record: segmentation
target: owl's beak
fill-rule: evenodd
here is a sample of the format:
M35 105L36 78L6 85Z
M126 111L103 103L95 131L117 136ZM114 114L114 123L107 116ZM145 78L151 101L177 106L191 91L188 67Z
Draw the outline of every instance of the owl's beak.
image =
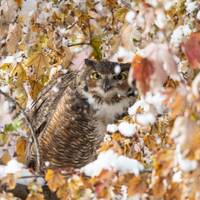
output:
M111 85L109 80L107 79L106 78L103 82L102 87L105 93L109 90L111 89Z

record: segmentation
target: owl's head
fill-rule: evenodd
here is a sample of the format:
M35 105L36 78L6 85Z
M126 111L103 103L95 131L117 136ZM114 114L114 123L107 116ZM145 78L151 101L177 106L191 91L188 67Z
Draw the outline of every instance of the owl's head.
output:
M127 81L128 73L130 66L130 64L122 64L114 62L106 61L108 60L97 61L86 59L85 62L85 69L81 77L81 84L85 94L87 95L87 94L93 97L98 103L102 103L105 102L109 104L112 103L118 102L122 99L127 97L128 96L132 95L132 92L129 86Z

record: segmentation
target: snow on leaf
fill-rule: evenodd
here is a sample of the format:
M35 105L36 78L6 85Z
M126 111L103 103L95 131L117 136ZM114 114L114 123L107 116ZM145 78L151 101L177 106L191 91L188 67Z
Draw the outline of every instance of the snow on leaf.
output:
M138 123L144 126L150 125L155 123L156 119L154 115L153 114L149 112L150 113L138 114L136 115L136 119Z
M108 124L107 127L107 132L113 133L117 131L118 129L117 125L113 124Z
M135 134L137 130L137 126L136 124L132 124L125 121L121 122L118 126L119 131L122 135L126 137L130 137L134 135Z
M199 32L195 32L194 34L193 32L185 42L183 42L182 47L183 50L192 68L199 68L200 66L200 34Z
M106 151L108 152L101 152L98 156L97 160L94 161L83 167L81 170L83 172L88 176L93 176L91 177L97 176L100 174L103 169L112 170L112 169L125 173L132 173L136 175L138 175L140 171L142 171L144 168L137 160L131 159L127 157L118 155L114 152L111 150Z
M4 59L0 60L0 66L2 66L4 64L11 64L15 65L23 60L23 58L24 52L22 51L20 51L16 53L11 56L8 56Z

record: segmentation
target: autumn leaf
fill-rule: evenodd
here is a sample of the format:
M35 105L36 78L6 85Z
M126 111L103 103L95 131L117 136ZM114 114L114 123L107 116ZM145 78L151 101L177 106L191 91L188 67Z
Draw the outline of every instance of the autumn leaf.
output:
M16 64L16 66L14 66L10 74L10 75L14 80L14 84L17 86L23 85L24 81L27 79L27 75L25 70L22 64L21 63L17 63L19 64Z
M2 162L5 166L11 158L11 157L8 151L5 151L2 156L1 159Z
M64 176L62 176L59 172L51 170L52 169L48 169L48 170L45 176L45 180L46 180L48 185L51 190L55 192L57 190L62 186L65 184L65 180Z
M15 1L19 7L21 7L23 3L24 0L15 0Z
M138 84L138 88L141 92L142 94L146 94L146 93L150 88L150 77L153 73L154 72L154 68L152 64L149 60L138 55L136 55L133 60L132 65L134 72L134 74L132 74L137 82Z
M163 197L164 197L165 192L166 194L167 189L163 183L163 179L160 177L158 177L158 178L154 184L153 183L152 189L153 195L155 199L159 199Z
M34 193L36 192L32 193L29 193L28 198L27 196L26 200L45 200L44 197L44 195L40 193Z
M65 184L60 187L58 189L56 193L57 197L62 200L65 200L68 195L67 186L67 184Z
M37 81L29 79L29 83L31 87L30 94L30 95L34 101L36 99L39 93L43 87L43 85Z
M194 32L196 33L192 33L189 37L182 45L183 52L184 52L192 68L200 68L200 32Z
M26 142L25 138L20 137L17 139L16 148L17 160L20 162L24 163L25 159L26 146Z
M132 65L132 67L129 74L129 83L131 84L133 83L135 79L137 82L137 86L141 94L144 95L148 91L155 92L162 87L169 77L174 79L175 80L179 80L180 77L179 77L176 64L170 48L169 48L167 44L151 43L148 45L143 49L141 51L142 56L136 55L133 60Z
M3 177L2 184L4 184L8 187L7 188L11 190L15 188L16 186L16 184L15 175L10 173L8 174L7 175L4 179Z
M91 46L93 47L93 51L92 55L98 60L102 59L102 55L101 48L102 42L101 38L96 36L97 37L93 37L91 41Z
M34 66L34 72L36 73L37 77L41 76L43 74L45 67L46 69L49 65L48 57L43 53L45 52L36 52L35 54L34 52L32 56L31 54L26 63L26 66Z
M144 179L143 178L138 176L135 176L129 180L128 185L128 195L131 196L135 195L136 194L143 193L147 190L147 186Z
M11 24L9 28L7 39L6 38L7 42L6 44L7 46L7 51L10 53L14 53L16 52L18 43L22 35L22 27L20 23L16 23L13 25Z

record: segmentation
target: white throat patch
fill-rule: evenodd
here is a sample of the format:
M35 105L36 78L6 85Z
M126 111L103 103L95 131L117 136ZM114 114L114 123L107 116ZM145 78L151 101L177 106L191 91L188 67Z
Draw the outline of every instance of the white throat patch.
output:
M127 111L128 108L134 100L134 97L131 96L131 97L124 98L124 99L118 102L112 104L108 104L104 102L105 103L98 103L92 95L87 93L88 92L84 92L83 94L86 98L89 104L97 111L95 116L100 120L105 123L105 125L109 123L113 122L114 118L115 120L116 115L120 115Z

